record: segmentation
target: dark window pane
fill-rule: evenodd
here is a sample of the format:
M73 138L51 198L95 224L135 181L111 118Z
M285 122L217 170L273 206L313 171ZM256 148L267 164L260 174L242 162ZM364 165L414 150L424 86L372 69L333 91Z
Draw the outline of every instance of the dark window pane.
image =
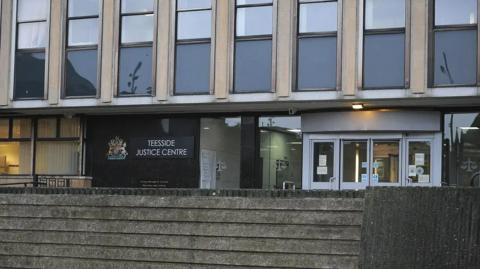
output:
M477 0L435 0L435 25L444 25L467 24L477 24Z
M365 28L368 29L396 28L400 28L405 27L405 0L366 0L365 5Z
M178 0L177 3L177 10L191 9L200 8L207 8L211 7L212 0Z
M68 17L85 16L92 16L99 15L99 0L69 0L68 3Z
M453 31L435 32L435 53L434 76L434 84L438 85L453 84L476 84L477 60L477 30L467 30L465 31Z
M120 51L120 60L119 83L119 91L120 95L145 94L151 94L152 88L152 47L140 47L138 48L122 48Z
M272 0L237 0L237 5L242 5L253 4L257 4L272 3Z
M300 4L299 33L316 32L337 31L337 13L337 6L338 6L337 2L327 2L323 3L318 3Z
M336 88L336 70L337 54L336 50L337 44L337 37L324 37L322 38L303 38L299 39L298 56L298 88L301 89L326 88Z
M271 89L272 56L272 40L261 40L259 41L246 41L236 42L235 55L235 92L250 91L267 91Z
M17 53L15 61L15 98L44 98L45 71L45 53Z
M121 12L124 13L138 13L149 12L153 12L154 6L154 1L152 0L121 0L122 5L121 6Z
M272 6L264 6L260 7L238 8L236 16L236 36L271 35L272 33Z
M97 83L97 50L82 50L80 51L71 51L67 53L66 74L66 96L91 96L96 95Z
M177 45L176 56L176 63L175 92L178 93L209 93L210 89L210 66L211 46L209 42L205 44L199 44Z
M405 80L404 69L405 41L404 34L385 34L381 35L365 35L364 54L364 88L379 88L383 87L388 88L400 88L404 87Z

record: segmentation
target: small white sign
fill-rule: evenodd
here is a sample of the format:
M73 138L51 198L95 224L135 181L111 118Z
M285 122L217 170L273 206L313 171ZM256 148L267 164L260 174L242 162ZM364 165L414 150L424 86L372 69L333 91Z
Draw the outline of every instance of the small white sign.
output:
M428 183L430 182L429 175L419 175L418 178L418 182L421 183Z
M366 183L368 181L368 177L367 174L362 174L361 177L362 183Z
M362 162L362 168L367 168L368 164L367 166L367 162Z
M328 173L328 167L319 167L321 166L317 167L317 175L327 175Z
M409 165L408 170L409 171L408 174L409 177L415 177L417 175L416 172L416 166L414 165Z
M415 165L417 166L421 166L425 165L425 154L423 153L416 153L415 156Z
M373 164L373 168L375 169L379 168L379 163L378 162L374 162Z
M319 155L319 166L327 166L327 155Z
M424 168L422 167L417 167L416 169L416 173L419 175L423 175L424 173Z

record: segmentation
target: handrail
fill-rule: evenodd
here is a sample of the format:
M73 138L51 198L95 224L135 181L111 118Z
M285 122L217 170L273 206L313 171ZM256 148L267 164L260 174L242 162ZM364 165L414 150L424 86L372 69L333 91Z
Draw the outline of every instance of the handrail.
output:
M470 186L474 187L472 186L474 186L474 181L475 177L480 175L480 172L477 172L473 174L470 180Z
M17 185L24 185L24 187L27 187L28 184L31 184L35 186L36 184L37 186L40 185L47 186L47 183L33 182L34 181L30 182L21 182L5 183L0 183L0 186Z
M295 190L295 183L290 181L284 181L283 184L283 189L287 188L286 187L286 184L292 184L293 186L293 190Z

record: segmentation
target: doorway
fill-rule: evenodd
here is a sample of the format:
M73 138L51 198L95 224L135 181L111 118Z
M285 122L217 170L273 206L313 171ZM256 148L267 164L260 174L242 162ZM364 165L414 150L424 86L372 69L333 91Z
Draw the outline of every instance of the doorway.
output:
M381 134L304 134L304 158L303 185L309 189L349 190L356 189L364 189L368 186L433 186L440 185L441 159L441 135L433 133L429 134L411 134L403 133Z

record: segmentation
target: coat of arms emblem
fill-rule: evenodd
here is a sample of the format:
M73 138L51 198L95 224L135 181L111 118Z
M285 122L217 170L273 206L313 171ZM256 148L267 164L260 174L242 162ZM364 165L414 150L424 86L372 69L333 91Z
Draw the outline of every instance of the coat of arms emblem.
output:
M108 144L109 146L109 150L107 154L107 158L110 160L124 160L128 154L126 150L126 144L122 139L117 136L115 138L111 140Z

